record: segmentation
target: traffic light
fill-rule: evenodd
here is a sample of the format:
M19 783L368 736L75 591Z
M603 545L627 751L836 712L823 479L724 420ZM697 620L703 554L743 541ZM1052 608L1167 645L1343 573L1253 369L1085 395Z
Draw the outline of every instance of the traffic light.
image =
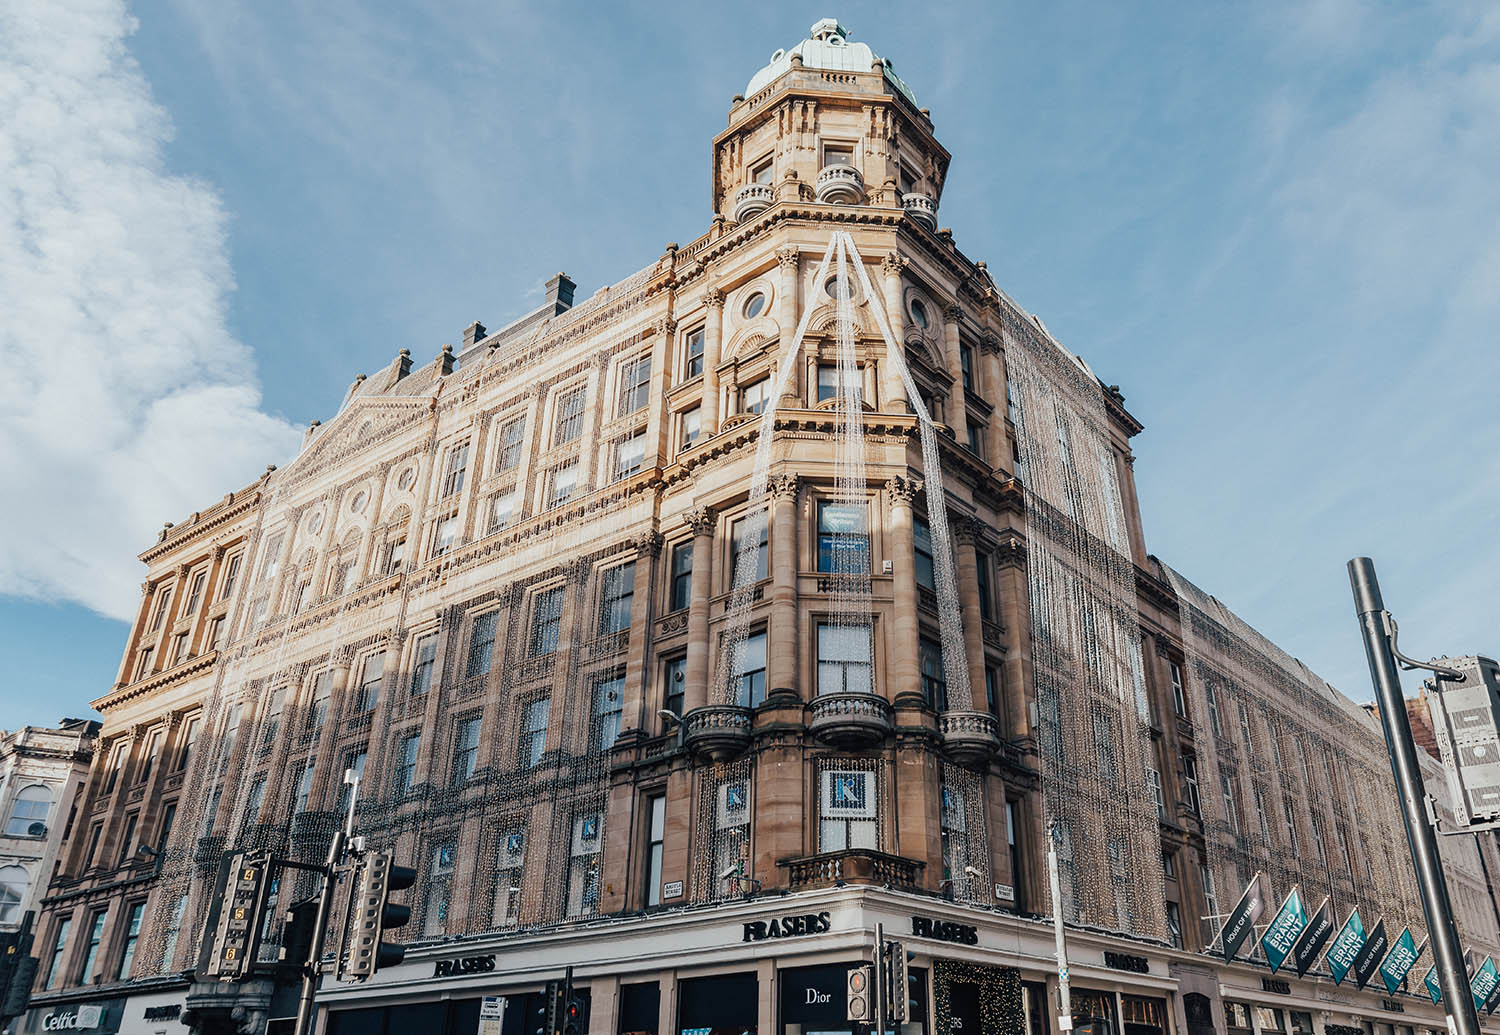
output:
M847 1018L850 1022L864 1023L875 1023L875 1014L871 988L873 973L873 968L867 964L849 968L847 975L846 990Z
M284 912L284 922L279 960L284 963L292 964L300 968L312 962L310 957L316 926L319 898L312 897L293 904Z
M211 952L205 969L208 976L224 981L241 980L247 975L257 953L261 934L269 860L260 854L236 853L230 859L224 880Z
M555 1030L558 1035L583 1035L585 1022L583 1001L575 992L573 986L572 967L569 966L558 998L559 1006L559 1017L560 1027Z
M34 915L33 911L27 911L17 932L0 935L0 1027L25 1013L38 966L37 959L29 955L33 942L31 931Z
M1439 663L1462 672L1465 679L1437 681L1428 696L1439 753L1450 788L1457 825L1468 826L1500 819L1500 667L1488 657L1473 656L1455 659L1439 659Z
M339 956L338 980L365 981L380 968L398 964L405 958L404 946L382 942L381 938L386 931L407 924L411 915L410 907L387 901L392 893L411 887L418 876L413 868L395 865L389 852L372 852L363 856L355 868L349 926L348 950Z
M897 941L888 941L885 947L887 968L885 989L887 1001L887 1019L892 1022L903 1023L909 1019L910 981L908 964L915 955L905 950L904 945Z
M26 1012L38 967L38 959L32 956L23 956L16 960L4 992L3 1002L0 1002L0 1018L10 1018L19 1017Z
M555 980L547 982L543 995L543 1003L539 1010L541 1023L535 1028L534 1035L556 1035L561 1011L561 983Z

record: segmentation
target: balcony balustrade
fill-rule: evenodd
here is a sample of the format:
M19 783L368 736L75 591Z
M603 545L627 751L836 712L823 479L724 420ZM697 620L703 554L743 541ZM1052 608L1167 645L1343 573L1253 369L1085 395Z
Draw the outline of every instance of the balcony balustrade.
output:
M892 727L892 710L890 704L883 698L871 693L856 692L819 695L811 702L812 714L809 729L817 739L832 746L846 748L857 748L881 742Z
M710 705L694 709L684 716L684 742L690 751L711 761L724 761L737 757L748 748L751 740L751 712L749 708L731 705Z
M830 165L824 167L818 174L816 181L816 197L821 202L835 204L860 204L865 198L865 188L863 178L860 172L852 166L844 165Z

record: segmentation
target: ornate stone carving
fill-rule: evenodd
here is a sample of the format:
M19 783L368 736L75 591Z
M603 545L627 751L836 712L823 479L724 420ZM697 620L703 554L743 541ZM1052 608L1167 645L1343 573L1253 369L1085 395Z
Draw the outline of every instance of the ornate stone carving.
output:
M971 516L963 515L957 515L952 518L950 523L955 539L961 544L972 546L978 541L983 529L983 524Z
M709 309L714 310L722 309L725 301L725 296L723 292L716 288L710 288L706 293L704 297L705 304Z
M923 480L900 476L891 478L887 481L885 487L893 502L910 506L918 493L923 489Z
M891 252L884 256L881 263L882 271L888 276L901 274L909 264L909 260L895 252Z
M943 314L944 320L950 323L957 323L962 319L963 311L961 307L955 303L944 306Z
M659 555L664 544L665 538L662 533L654 530L643 534L637 538L636 545L638 552L643 556L655 557Z
M713 509L705 506L689 509L684 515L684 521L690 528L695 536L712 535L716 529L717 516Z
M776 255L778 266L782 269L790 269L795 270L800 260L800 250L794 247L787 247L777 250Z
M991 354L999 354L1002 350L1002 341L999 335L992 332L987 332L979 338L979 345L982 353Z
M657 333L670 337L674 334L678 324L677 320L672 317L664 316L657 320L655 327Z
M788 498L795 502L800 486L800 478L794 474L780 474L769 478L766 492L774 499Z

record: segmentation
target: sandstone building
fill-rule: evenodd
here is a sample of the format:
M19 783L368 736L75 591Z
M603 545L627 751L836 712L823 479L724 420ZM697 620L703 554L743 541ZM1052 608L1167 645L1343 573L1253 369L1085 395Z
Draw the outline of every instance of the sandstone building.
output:
M232 848L320 862L358 776L356 829L418 868L407 962L358 987L324 987L322 1022L330 1033L472 1030L482 993L507 997L506 1032L521 1032L545 981L574 965L595 1032L843 1031L843 973L869 952L877 922L915 952L911 1032L1056 1030L1052 912L1070 923L1074 1014L1132 1033L1384 1031L1443 1025L1413 975L1415 995L1336 987L1326 975L1263 985L1264 969L1206 954L1218 918L1258 870L1276 889L1422 927L1376 723L1148 552L1135 496L1131 440L1142 428L1122 398L1005 294L937 220L950 156L893 66L827 19L752 77L713 144L712 221L707 233L581 301L559 273L540 309L493 333L477 323L425 365L407 352L353 384L335 417L311 428L298 458L175 527L142 556L149 573L117 686L102 699L101 750L41 928L42 973L28 1026L97 1004L102 1031L150 1031L166 1016L204 1031L281 1030L288 1002L270 979L222 987L190 982L217 863ZM1464 938L1478 952L1497 951L1493 843L1446 844ZM1044 862L1049 829L1058 843L1062 897L1053 903ZM275 893L282 908L312 889L289 875Z

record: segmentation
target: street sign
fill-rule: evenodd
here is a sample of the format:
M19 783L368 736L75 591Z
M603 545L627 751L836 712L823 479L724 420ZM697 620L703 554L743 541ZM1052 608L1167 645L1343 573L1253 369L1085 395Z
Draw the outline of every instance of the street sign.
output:
M485 996L481 1000L477 1035L501 1035L507 999L503 997L493 996Z

